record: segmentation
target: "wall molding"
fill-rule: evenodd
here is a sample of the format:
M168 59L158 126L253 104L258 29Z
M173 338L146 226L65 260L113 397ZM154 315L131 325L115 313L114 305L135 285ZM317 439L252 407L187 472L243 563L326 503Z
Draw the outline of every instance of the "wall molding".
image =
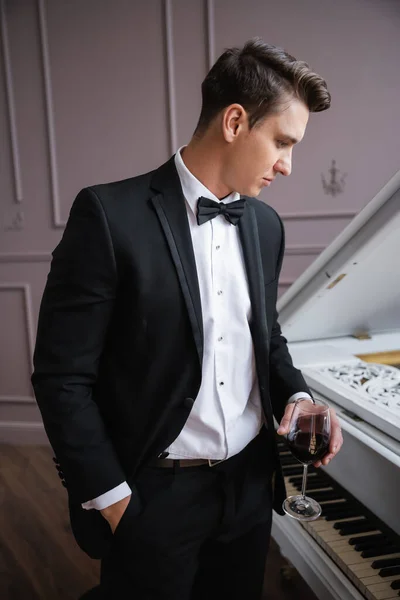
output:
M178 150L177 119L176 115L175 76L174 54L173 33L173 23L172 0L164 0L164 30L166 54L167 88L169 125L170 151L171 156Z
M1 32L3 60L6 94L10 134L12 161L14 184L15 202L19 204L23 202L23 193L21 167L18 139L18 135L13 80L7 21L7 16L5 4L5 0L0 0L0 16Z
M53 215L53 228L64 228L67 222L62 220L61 216L60 193L59 189L58 168L55 134L55 121L53 105L53 99L50 62L47 24L45 0L37 0L37 5L39 25L43 77L45 97L45 111L47 127L47 134L48 150L50 165L51 198Z
M21 445L25 444L34 445L44 445L49 446L49 442L43 423L37 422L9 421L0 421L0 443Z
M19 263L49 263L52 259L52 254L49 252L29 252L25 253L0 253L0 264ZM318 255L327 247L320 245L286 245L285 256L294 255Z
M307 255L319 255L324 249L325 251L326 246L320 245L304 245L300 244L298 245L287 245L285 249L285 256L302 255L300 256Z
M354 218L359 212L355 210L343 210L341 211L312 211L300 213L280 213L280 217L284 220L328 220L337 219Z
M29 283L23 283L12 282L8 283L0 283L0 293L2 290L11 291L20 291L23 293L25 318L25 328L28 342L29 362L30 370L33 371L33 360L34 344L35 330L33 314L33 308L31 294L31 288ZM36 401L34 397L24 396L14 396L4 395L0 397L0 403L35 403Z
M34 397L28 396L15 396L3 395L1 396L0 397L0 404L11 404L15 405L26 404L36 404L36 401Z
M214 7L214 0L205 0L206 27L206 32L207 58L208 70L210 70L214 63L215 57L215 30Z
M50 262L52 257L51 253L45 252L38 252L40 253L32 252L28 252L24 253L0 253L0 264L17 263L33 263Z

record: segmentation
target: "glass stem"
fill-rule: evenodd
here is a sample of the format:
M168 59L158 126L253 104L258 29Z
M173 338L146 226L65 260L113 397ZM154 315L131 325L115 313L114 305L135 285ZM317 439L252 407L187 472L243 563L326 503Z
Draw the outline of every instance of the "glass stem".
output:
M306 488L307 478L308 468L308 464L303 464L303 471L302 486L302 490L301 495L302 493L302 498L304 501L305 497Z

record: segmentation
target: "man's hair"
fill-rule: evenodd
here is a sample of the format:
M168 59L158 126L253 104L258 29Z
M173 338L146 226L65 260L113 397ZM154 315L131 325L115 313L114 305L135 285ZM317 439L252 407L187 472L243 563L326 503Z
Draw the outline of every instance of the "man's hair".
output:
M313 71L306 62L296 60L282 48L264 43L260 38L254 38L245 43L243 48L229 48L217 60L202 83L202 109L195 133L203 132L218 113L231 104L236 103L241 104L248 114L250 129L270 114L278 111L291 98L301 99L311 112L319 112L329 108L331 99L325 80Z

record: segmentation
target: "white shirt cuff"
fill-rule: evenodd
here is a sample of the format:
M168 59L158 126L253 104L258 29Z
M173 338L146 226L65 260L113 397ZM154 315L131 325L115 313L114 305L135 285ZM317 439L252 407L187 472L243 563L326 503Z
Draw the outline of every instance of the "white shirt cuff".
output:
M288 404L294 402L299 399L302 398L308 399L312 400L312 398L308 393L302 392L298 392L291 396L288 401Z
M99 496L82 504L82 507L87 510L92 509L102 510L121 500L125 498L131 494L131 489L127 483L128 482L123 482L114 488Z

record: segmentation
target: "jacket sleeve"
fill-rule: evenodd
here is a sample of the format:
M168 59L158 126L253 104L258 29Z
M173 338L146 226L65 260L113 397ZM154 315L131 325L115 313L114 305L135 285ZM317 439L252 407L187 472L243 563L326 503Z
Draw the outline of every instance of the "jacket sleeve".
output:
M72 206L67 224L60 242L52 254L52 261L40 307L31 381L47 435L61 467L70 496L81 503L98 496L122 483L126 478L115 452L93 394L106 335L112 314L117 284L117 273L111 236L103 208L93 189L86 188L79 193Z
M302 392L312 397L311 391L309 389L300 370L294 367L287 345L287 340L282 334L278 319L279 315L275 307L274 310L274 316L270 344L270 394L274 415L279 423L282 418L288 401L296 394ZM278 216L282 234L276 274L277 281L280 275L284 255L285 243L285 235L282 221Z

